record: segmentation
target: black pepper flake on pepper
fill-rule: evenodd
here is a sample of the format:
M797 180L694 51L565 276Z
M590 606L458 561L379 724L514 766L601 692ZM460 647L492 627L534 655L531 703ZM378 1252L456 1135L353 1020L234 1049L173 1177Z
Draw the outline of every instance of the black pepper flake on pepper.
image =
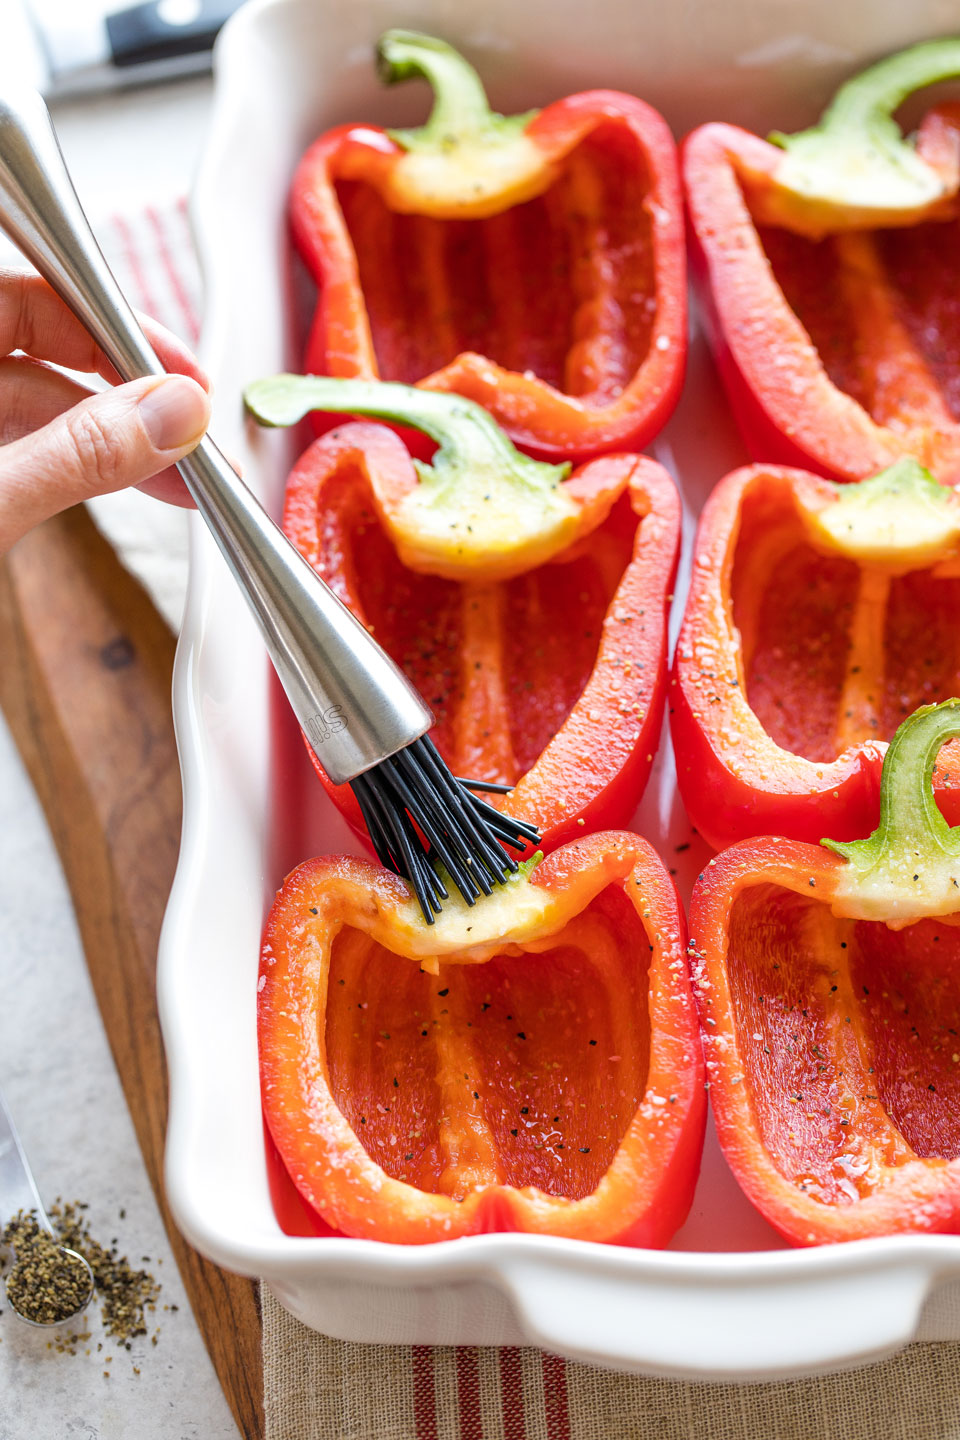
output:
M517 1137L518 1135L518 1129L514 1128L512 1128L510 1132L512 1136Z
M525 1032L521 1031L516 1032L516 1037L520 1039L525 1040L526 1036Z
M394 1088L399 1088L399 1081L396 1075L393 1079L393 1084Z
M592 1040L589 1040L589 1045L592 1046L596 1046L598 1042L594 1039L590 1039Z
M590 1147L579 1147L579 1153L585 1154L590 1153Z
M449 987L448 987L438 991L438 995L442 998L446 998L449 993Z

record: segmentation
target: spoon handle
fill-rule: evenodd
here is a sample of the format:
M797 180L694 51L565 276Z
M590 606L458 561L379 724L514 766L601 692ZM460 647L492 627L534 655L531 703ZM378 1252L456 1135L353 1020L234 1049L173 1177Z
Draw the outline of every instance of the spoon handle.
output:
M52 1228L39 1195L35 1181L3 1095L0 1090L0 1229L21 1210L25 1212L34 1211L41 1226L52 1233Z

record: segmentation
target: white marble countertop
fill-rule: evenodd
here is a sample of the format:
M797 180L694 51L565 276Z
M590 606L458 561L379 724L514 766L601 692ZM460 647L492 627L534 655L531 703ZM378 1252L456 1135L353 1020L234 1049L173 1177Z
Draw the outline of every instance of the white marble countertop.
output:
M161 1329L156 1346L142 1337L129 1353L103 1337L96 1307L91 1307L91 1339L72 1356L48 1348L48 1334L20 1323L0 1297L0 1440L133 1440L235 1440L237 1433L187 1302L148 1182L92 992L65 882L44 819L5 726L0 722L0 1044L0 1080L45 1199L85 1199L93 1235L107 1243L116 1238L122 1252L157 1276L164 1286L153 1323ZM79 193L91 214L127 208L187 191L202 142L211 89L209 79L192 81L54 107L54 117Z

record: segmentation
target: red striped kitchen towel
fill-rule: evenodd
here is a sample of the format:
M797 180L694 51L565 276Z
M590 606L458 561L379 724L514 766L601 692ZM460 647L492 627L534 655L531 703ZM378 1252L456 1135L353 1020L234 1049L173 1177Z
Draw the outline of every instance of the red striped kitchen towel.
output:
M184 199L174 197L154 204L141 211L93 216L92 222L103 251L121 287L135 308L154 317L191 346L196 346L201 324L201 281ZM186 591L188 542L187 512L161 503L130 489L99 497L87 503L94 520L127 568L139 579L172 629L178 630Z
M736 1385L682 1382L621 1375L525 1347L478 1347L367 1345L321 1337L292 1318L263 1286L266 1440L960 1440L960 1344L915 1344L892 1359L855 1372L790 1382Z
M200 275L189 225L186 199L178 198L165 203L158 203L134 214L114 213L95 225L99 241L121 287L132 304L158 321L194 347L199 337L201 322Z

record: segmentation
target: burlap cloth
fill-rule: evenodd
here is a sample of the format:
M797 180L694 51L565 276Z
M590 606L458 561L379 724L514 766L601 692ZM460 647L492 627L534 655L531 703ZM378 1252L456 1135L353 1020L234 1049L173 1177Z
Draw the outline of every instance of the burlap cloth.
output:
M788 1382L737 1385L681 1382L626 1376L546 1355L531 1347L420 1347L358 1344L321 1337L292 1318L263 1286L263 1340L266 1440L960 1440L960 1343L914 1343L892 1359L848 1373Z

